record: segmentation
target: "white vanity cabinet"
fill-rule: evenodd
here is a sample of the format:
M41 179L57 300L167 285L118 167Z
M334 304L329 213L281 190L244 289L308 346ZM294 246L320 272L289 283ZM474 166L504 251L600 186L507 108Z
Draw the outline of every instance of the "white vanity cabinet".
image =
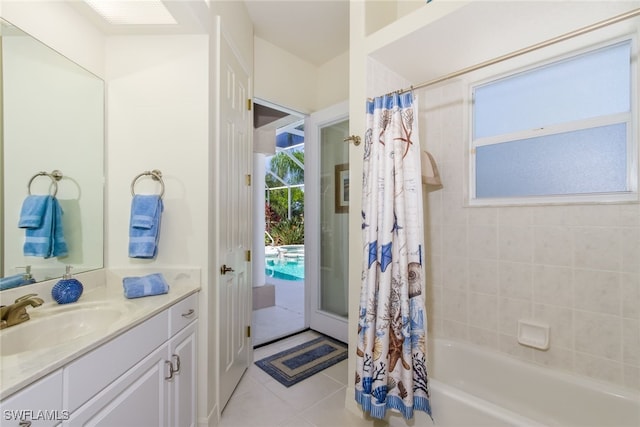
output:
M64 427L92 426L115 427L187 427L196 425L196 367L197 293L178 303L135 328L77 360L65 368L65 401L71 412L68 420L63 422ZM140 354L140 348L146 348L161 339L161 344L141 358L130 358L132 353ZM129 359L129 367L122 368L124 359Z
M50 374L9 397L0 403L1 417L0 425L4 427L47 427L60 425L61 421L69 415L63 411L63 404L61 392L62 386L62 371L61 369Z
M0 402L1 416L0 426L63 427L90 426L115 427L196 427L196 394L198 293L196 292L170 306L123 333L116 336Z

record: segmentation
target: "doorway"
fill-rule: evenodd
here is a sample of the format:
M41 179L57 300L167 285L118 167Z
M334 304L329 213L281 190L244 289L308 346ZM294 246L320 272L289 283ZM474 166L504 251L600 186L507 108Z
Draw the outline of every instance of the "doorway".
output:
M252 337L253 347L260 346L299 332L309 327L305 320L305 246L304 215L305 193L305 152L304 115L263 100L254 100L254 206L264 206L264 209L256 209L254 221L254 272Z
M254 220L254 304L252 334L254 347L269 343L309 328L347 343L348 279L348 240L349 172L348 144L344 142L349 130L348 102L341 103L304 118L299 114L261 100L259 105L276 111L268 113L279 118L257 128L254 133L254 146L259 147L264 143L270 148L263 153L254 153L254 206L265 206L265 211L255 210L260 217Z

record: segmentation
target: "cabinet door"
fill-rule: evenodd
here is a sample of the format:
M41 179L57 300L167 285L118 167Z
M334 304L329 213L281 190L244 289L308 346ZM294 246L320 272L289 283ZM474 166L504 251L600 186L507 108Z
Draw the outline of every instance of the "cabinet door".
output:
M168 372L166 356L168 351L166 343L152 353L72 414L65 426L137 427L146 426L168 427L167 410L167 400L168 382L164 379Z
M170 380L169 379L170 427L194 427L197 425L196 420L196 387L197 351L196 344L197 320L196 320L172 338L169 343L170 353L170 358L175 368L179 367Z
M69 415L67 411L63 411L62 392L63 383L62 378L62 371L59 370L55 372L12 395L8 398L0 402L1 418L0 425L3 427L21 426L42 427L49 427L57 425L62 420L66 419Z

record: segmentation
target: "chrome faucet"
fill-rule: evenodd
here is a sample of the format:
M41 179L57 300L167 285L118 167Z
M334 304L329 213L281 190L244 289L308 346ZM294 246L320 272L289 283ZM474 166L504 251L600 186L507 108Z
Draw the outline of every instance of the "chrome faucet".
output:
M7 306L0 306L0 329L16 325L26 321L30 318L26 310L27 306L37 307L42 305L44 302L42 299L37 297L37 294L33 293L22 296L15 300L15 303Z

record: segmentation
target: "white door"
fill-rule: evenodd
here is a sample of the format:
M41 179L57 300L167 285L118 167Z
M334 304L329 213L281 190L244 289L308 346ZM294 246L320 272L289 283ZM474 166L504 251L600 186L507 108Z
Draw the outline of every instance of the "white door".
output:
M344 342L348 342L348 267L349 263L348 244L349 170L348 144L344 141L349 131L348 103L344 102L324 110L312 114L305 122L305 250L308 254L305 258L306 295L308 296L306 315L311 328Z
M220 274L218 293L219 349L219 406L223 409L251 360L251 341L248 335L248 329L251 324L251 270L249 252L251 246L252 226L250 174L252 170L251 135L251 118L248 104L249 90L249 75L224 36L220 38L220 75L219 98L220 103L219 140L217 170L217 191L219 196L215 208L218 213L218 255Z

